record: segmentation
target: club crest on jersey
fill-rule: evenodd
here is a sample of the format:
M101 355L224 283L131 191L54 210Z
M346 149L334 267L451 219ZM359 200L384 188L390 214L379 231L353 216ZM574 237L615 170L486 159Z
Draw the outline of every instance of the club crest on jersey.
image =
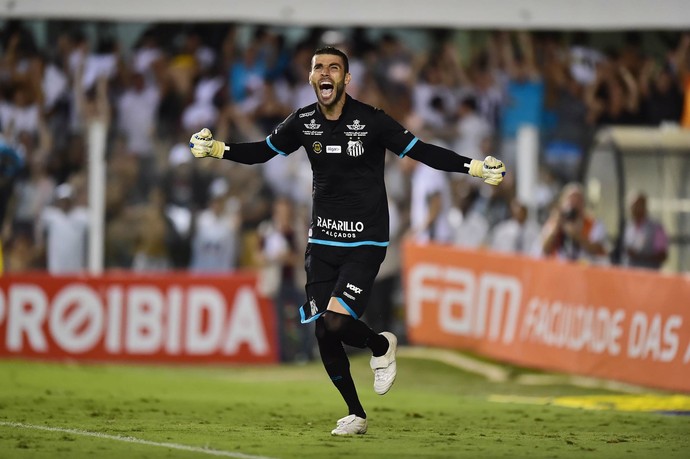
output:
M347 154L350 156L356 157L361 155L364 153L364 149L363 144L361 140L357 140L355 141L349 140L348 143L347 150Z
M366 126L366 124L361 124L360 120L356 119L350 124L345 126L350 130L343 133L349 138L361 138L367 136L368 132L363 130Z
M353 131L359 131L365 128L366 125L364 124L360 124L360 121L356 119L356 120L353 121L353 124L349 125L347 125L348 129L352 130Z
M310 123L305 123L304 125L307 129L314 130L318 129L320 126L320 124L316 124L316 120L311 118Z
M317 141L313 143L312 146L314 153L318 154L322 152L323 147L321 143Z

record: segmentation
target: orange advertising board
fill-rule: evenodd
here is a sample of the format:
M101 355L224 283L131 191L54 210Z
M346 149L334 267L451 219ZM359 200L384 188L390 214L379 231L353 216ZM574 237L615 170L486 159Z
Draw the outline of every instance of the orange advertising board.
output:
M544 260L436 245L418 245L411 243L405 245L403 253L408 337L412 343L468 350L503 361L525 366L616 380L652 387L690 392L690 276L669 275L643 270L590 266L553 260Z
M85 276L52 277L46 274L0 276L0 357L17 357L62 360L150 362L169 363L261 363L278 362L275 314L271 301L258 295L255 288L256 279L253 274L237 274L218 276L196 276L184 274L146 274L118 273L95 277Z

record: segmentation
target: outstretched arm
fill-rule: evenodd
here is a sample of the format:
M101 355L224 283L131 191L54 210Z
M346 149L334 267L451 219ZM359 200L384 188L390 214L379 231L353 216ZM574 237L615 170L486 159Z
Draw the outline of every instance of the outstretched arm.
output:
M475 177L483 178L486 184L497 185L502 181L505 174L505 167L501 161L491 156L487 156L484 161L469 158L458 154L448 149L435 145L426 143L418 140L406 155L411 158L421 162L433 168L451 172L455 172L466 173Z
M266 141L256 142L226 144L221 141L214 140L211 131L205 128L191 136L189 145L191 152L196 158L211 157L218 159L225 159L244 164L252 164L263 163L277 155L276 151L270 148Z

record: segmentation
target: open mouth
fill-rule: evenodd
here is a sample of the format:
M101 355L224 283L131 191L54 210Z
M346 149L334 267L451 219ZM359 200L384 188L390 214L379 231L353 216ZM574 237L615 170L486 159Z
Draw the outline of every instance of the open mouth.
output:
M323 98L328 98L332 95L334 90L334 84L328 81L324 81L319 83L319 89L320 93Z

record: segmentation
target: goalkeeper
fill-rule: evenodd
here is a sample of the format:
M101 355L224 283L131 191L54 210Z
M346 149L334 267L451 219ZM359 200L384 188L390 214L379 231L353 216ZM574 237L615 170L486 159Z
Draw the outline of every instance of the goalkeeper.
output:
M245 164L263 163L276 156L287 156L302 147L306 150L313 172L313 204L305 260L307 302L300 309L301 321L305 323L314 321L318 346L326 371L347 405L349 414L336 422L332 435L355 435L367 432L367 416L359 400L343 344L372 350L370 365L374 373L374 391L381 395L389 391L396 377L396 336L389 332L375 333L360 319L364 313L374 281L385 255L389 234L389 219L384 177L384 161L387 149L401 157L407 156L440 170L470 174L496 186L503 180L505 168L501 161L489 156L482 161L461 156L452 151L421 141L381 110L352 99L345 91L351 79L347 56L337 48L325 47L316 51L312 57L309 81L315 92L317 102L295 111L263 141L248 143L226 143L213 139L211 132L205 128L190 137L190 149L194 156L229 160Z

